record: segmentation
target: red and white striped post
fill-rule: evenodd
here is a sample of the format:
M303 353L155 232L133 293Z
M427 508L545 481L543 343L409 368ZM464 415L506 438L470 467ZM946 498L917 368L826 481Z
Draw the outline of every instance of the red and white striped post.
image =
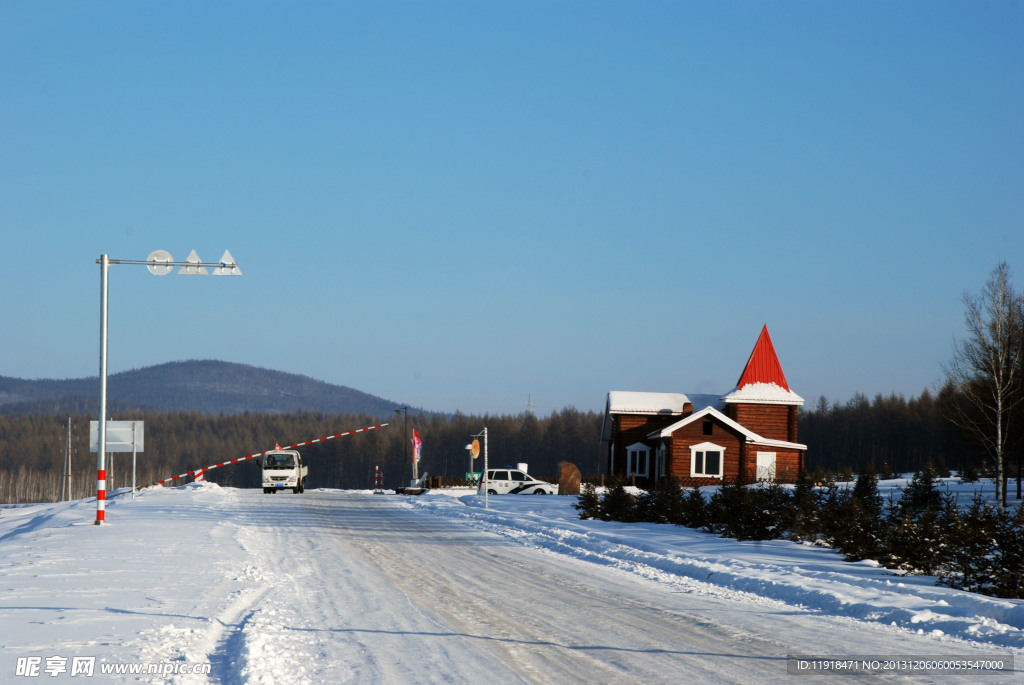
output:
M153 485L163 485L175 480L193 476L198 479L207 471L224 466L263 456L270 452L284 449L290 450L328 440L386 427L388 423L384 423L362 428L291 445L284 448L277 446L272 450L252 454L208 466L155 482Z

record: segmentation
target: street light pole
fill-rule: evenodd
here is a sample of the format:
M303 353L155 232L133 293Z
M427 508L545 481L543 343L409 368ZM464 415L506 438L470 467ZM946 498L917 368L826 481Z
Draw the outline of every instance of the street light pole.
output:
M99 441L97 463L97 500L96 525L101 525L105 519L106 479L105 462L106 440L107 394L108 305L108 282L109 258L107 254L103 254L100 259L101 269L101 318L99 375L100 379L100 400L98 429Z
M397 415L399 413L403 415L403 432L404 436L403 438L405 446L403 449L403 455L406 459L407 464L407 468L411 468L411 456L407 450L411 447L408 439L407 420L407 414L408 406L404 406L403 408L394 410Z
M162 250L157 250L150 254L148 260L111 260L107 254L103 254L95 261L101 266L100 359L99 365L100 387L100 401L98 426L97 489L97 508L95 524L100 526L105 520L106 478L105 458L107 439L106 423L107 409L108 295L108 272L110 264L125 264L146 265L152 274L161 276L166 275L176 266L181 267L179 273L190 275L207 275L207 267L214 267L213 275L243 275L229 251L225 251L218 263L203 263L193 250L185 262L175 262L169 253Z

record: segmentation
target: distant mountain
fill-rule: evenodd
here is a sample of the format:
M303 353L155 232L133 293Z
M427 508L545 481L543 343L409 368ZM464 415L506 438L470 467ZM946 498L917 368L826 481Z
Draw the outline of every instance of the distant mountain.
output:
M391 415L398 404L345 386L333 385L304 376L222 361L194 360L169 363L108 375L108 408L112 412L134 409L177 411L193 411L211 414L231 414L247 412L280 413L307 411L326 413L361 413L382 417ZM0 376L0 414L67 413L89 414L98 412L99 377L58 380L28 380Z

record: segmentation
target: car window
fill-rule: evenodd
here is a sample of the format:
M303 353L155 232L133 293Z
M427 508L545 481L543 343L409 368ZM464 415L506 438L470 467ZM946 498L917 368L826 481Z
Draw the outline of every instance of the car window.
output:
M511 479L517 481L523 481L527 480L526 474L520 471L511 471Z
M509 476L507 471L496 471L493 480L508 480Z

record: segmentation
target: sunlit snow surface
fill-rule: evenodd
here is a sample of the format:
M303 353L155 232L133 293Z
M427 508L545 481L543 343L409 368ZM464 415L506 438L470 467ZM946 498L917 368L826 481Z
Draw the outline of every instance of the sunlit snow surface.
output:
M757 624L780 616L793 631L817 638L793 638L811 654L841 655L887 645L919 655L1010 655L1024 665L1024 601L995 599L935 586L933 577L898 576L872 562L845 563L830 549L787 542L737 542L674 526L579 520L570 496L491 496L488 503L468 490L435 491L416 497L325 490L270 495L207 484L145 490L134 500L122 493L108 502L106 525L95 526L95 500L0 508L0 682L90 682L85 676L16 676L28 660L94 658L97 664L209 664L211 675L93 676L92 682L261 683L372 682L483 682L480 673L501 673L504 682L564 682L572 678L548 676L538 667L520 672L506 655L549 651L554 665L562 654L605 660L611 670L605 682L625 682L638 664L654 664L646 682L676 682L669 665L697 650L627 650L613 659L616 636L594 620L595 605L605 616L621 610L619 591L671 605L670 615L716 615L713 631L734 625L738 643L723 647L723 666L701 674L702 682L742 682L743 669L726 664L732 652L758 648ZM422 589L437 565L469 564L466 579L482 574L489 563L511 568L520 554L525 564L508 572L508 593L526 585L514 573L532 569L572 573L577 592L593 586L593 605L576 609L560 604L558 641L541 632L528 641L516 635L543 630L543 612L495 635L486 632L487 601L465 602L455 596L434 596ZM785 651L769 664L778 682L785 682ZM532 579L530 595L543 594L544 579ZM575 644L599 645L584 655ZM943 675L926 682L951 682ZM479 549L467 556L465 544ZM434 612L440 602L452 607ZM375 540L379 520L382 540Z

